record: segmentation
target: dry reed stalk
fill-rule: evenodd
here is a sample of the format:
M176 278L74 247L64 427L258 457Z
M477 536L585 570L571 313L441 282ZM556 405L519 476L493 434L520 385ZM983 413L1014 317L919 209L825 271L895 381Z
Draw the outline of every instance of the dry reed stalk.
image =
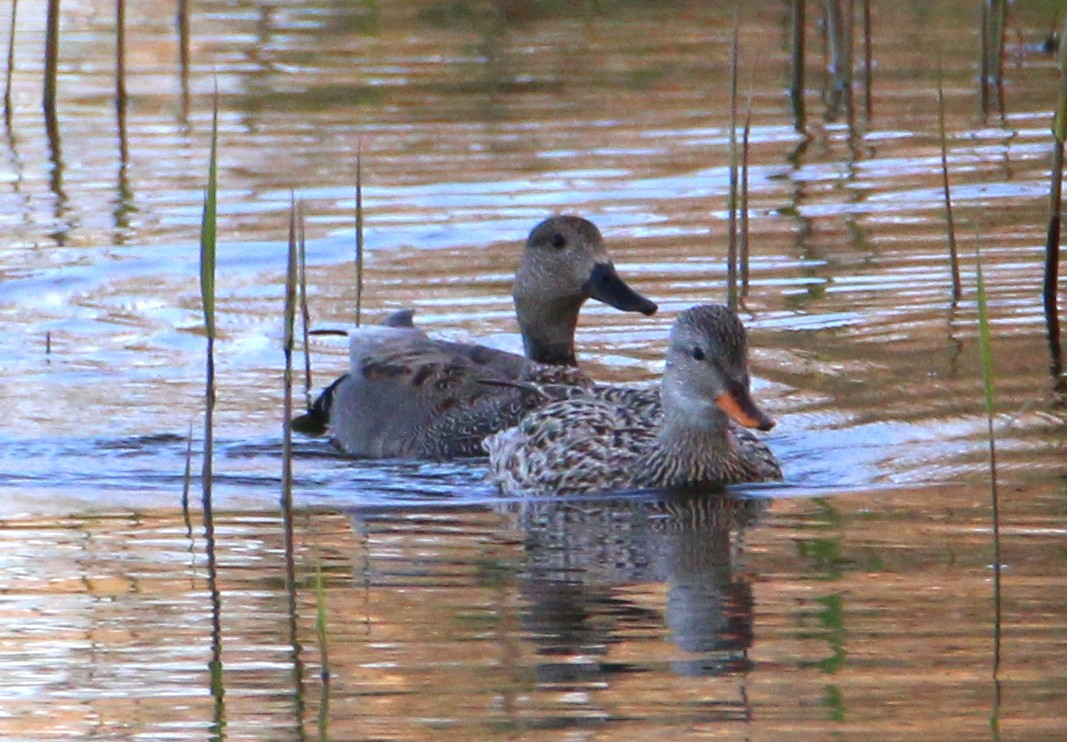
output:
M185 464L183 476L183 486L181 500L184 521L187 529L187 533L191 536L191 521L189 515L189 495L191 490L192 470L193 423L190 421L187 437L187 442L185 458Z
M947 139L943 93L942 72L939 64L938 85L938 92L940 147L943 192L945 204L950 265L952 281L952 302L954 306L959 301L962 295L962 287L960 273L949 177L947 158Z
M116 0L116 106L121 109L125 108L127 100L126 75L126 65L125 0Z
M791 5L791 79L789 92L794 119L794 126L797 132L802 133L806 130L806 118L804 98L805 72L804 58L805 54L805 0L792 0Z
M981 19L981 42L980 103L982 115L987 117L991 109L991 93L995 93L995 97L1001 118L1005 116L1005 105L1003 93L1003 57L1005 38L1007 4L1006 0L983 0Z
M842 78L843 91L846 109L846 119L848 123L850 135L853 131L855 118L853 80L854 62L854 18L855 14L854 5L854 0L845 0L845 7L841 29L842 37L841 44L843 57Z
M12 0L10 24L9 40L6 63L4 98L4 107L5 121L10 129L12 114L12 98L13 76L15 64L15 44L17 20L18 0Z
M58 66L59 30L59 0L48 0L46 23L43 93L43 105L46 111L50 110L54 112L56 105L56 86Z
M742 133L741 155L740 192L739 212L740 210L739 254L741 285L741 295L747 295L750 271L749 260L749 209L748 205L749 177L749 143L751 127L752 103L752 97L750 92L748 100L745 120Z
M356 231L355 254L356 283L355 322L357 328L361 323L361 312L363 288L364 242L364 234L363 230L364 216L362 194L362 144L360 141L357 145L356 178L355 185L355 213Z
M1064 163L1064 147L1067 136L1067 35L1067 15L1065 13L1061 27L1059 51L1060 84L1055 118L1052 126L1054 136L1050 188L1050 213L1047 231L1045 265L1043 283L1043 300L1051 360L1051 370L1058 389L1067 383L1062 377L1063 364L1058 304L1058 291L1061 232L1062 187Z
M190 96L189 87L190 45L189 0L177 0L176 23L179 53L179 75L181 95L181 115L183 123L188 120Z
M872 115L873 106L872 101L873 55L871 41L872 35L870 5L870 0L862 0L862 20L864 44L863 80L864 90L864 106L865 118L869 126Z
M738 175L739 159L737 137L737 102L739 41L738 26L735 21L731 52L729 162L728 231L727 270L727 292L728 306L735 311L738 305L737 277L738 247L737 220L738 198Z

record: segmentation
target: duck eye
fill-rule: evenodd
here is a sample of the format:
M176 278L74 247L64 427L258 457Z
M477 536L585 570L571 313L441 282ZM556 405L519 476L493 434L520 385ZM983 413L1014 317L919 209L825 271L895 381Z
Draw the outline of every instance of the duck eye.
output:
M690 352L691 357L697 361L701 361L705 359L705 354L703 350L698 346L694 346Z
M558 248L562 248L566 246L567 242L566 238L563 234L557 233L552 236L551 243L553 247Z

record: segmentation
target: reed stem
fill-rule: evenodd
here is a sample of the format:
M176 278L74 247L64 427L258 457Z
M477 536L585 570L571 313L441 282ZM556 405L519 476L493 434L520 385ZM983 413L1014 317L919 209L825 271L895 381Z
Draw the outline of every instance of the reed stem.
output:
M982 0L982 22L980 92L981 111L984 117L990 113L993 93L1002 119L1005 113L1005 105L1003 93L1003 54L1005 38L1007 5L1006 0Z
M294 201L291 205L284 298L283 354L284 358L283 385L283 417L282 494L281 503L283 510L283 517L291 518L292 498L292 383L293 379L292 358L294 346L294 333L298 277L298 246L302 217L300 203Z
M326 606L326 598L322 570L321 559L316 551L316 576L315 580L316 598L316 630L320 654L321 667L320 672L320 680L324 686L329 684L331 675L328 652L328 632Z
M1067 35L1067 12L1062 19L1058 57L1060 72L1058 101L1053 126L1054 141L1053 145L1050 190L1050 212L1046 240L1046 251L1043 284L1043 299L1051 361L1050 365L1057 389L1065 384L1063 377L1063 358L1058 303L1058 292L1061 232L1062 187L1064 163L1064 146L1067 139Z
M217 153L218 131L218 99L216 90L213 106L209 167L201 225L200 248L200 284L207 342L206 347L204 445L202 468L202 505L209 587L212 609L212 653L209 665L211 694L214 699L214 736L225 739L225 709L223 675L221 611L221 597L218 586L212 494L213 478L213 418L216 399L216 386L214 364L214 345L216 337L215 304L215 284L217 236Z
M949 177L947 158L947 139L943 93L942 71L939 64L938 75L938 103L941 165L943 192L945 203L950 264L952 284L952 302L954 306L959 301L962 295L962 287L960 273Z
M295 537L292 494L293 482L292 422L294 329L297 307L297 289L299 278L299 244L303 230L302 204L295 201L291 204L284 297L283 353L284 357L282 426L283 432L281 508L283 523L284 575L294 689L295 714L298 728L302 727L304 706L303 697L304 693L302 651L299 641L295 565Z
M851 135L854 130L855 113L853 76L854 66L854 36L855 18L854 0L844 0L845 7L842 25L842 36L843 68L841 69L843 90L846 109L846 118Z
M738 180L739 158L737 136L737 100L738 78L739 40L738 26L735 18L734 30L731 51L731 62L729 140L730 165L729 170L728 240L727 261L727 290L728 306L736 311L738 304L737 270L738 256L738 227L737 223L738 197Z
M806 0L792 0L791 5L791 80L789 92L794 119L794 127L797 132L802 133L806 130L806 117L804 97L805 75L805 36L804 31L806 10L805 6Z
M208 179L205 193L200 235L200 286L207 343L206 362L204 451L202 475L203 498L206 513L210 513L213 470L213 416L216 398L216 386L214 366L214 346L216 335L215 305L216 301L215 288L217 233L217 151L218 129L218 104L216 98L213 110Z
M188 120L190 95L189 90L190 40L189 0L177 0L177 7L175 20L178 38L179 58L179 79L181 95L181 107L182 121L184 122Z
M117 108L121 110L125 109L127 101L126 74L126 63L125 0L116 0L116 98L115 103Z
M189 495L191 490L192 472L192 454L193 432L193 423L190 421L187 437L187 444L185 458L185 465L183 477L183 486L181 500L182 512L188 535L192 536L191 521L189 511Z
M991 722L995 730L999 721L999 671L1001 659L1001 635L1002 617L1001 580L1002 574L997 466L994 421L994 379L993 358L987 297L980 253L976 253L977 285L977 296L979 320L979 343L981 356L984 399L988 435L993 550L994 584L994 602L993 663L992 673L997 702L994 706Z
M749 260L749 206L748 202L749 178L749 143L751 127L752 103L752 98L750 93L748 100L745 120L742 132L739 209L740 213L739 246L739 254L741 285L741 295L747 295L750 271Z
M301 206L297 244L298 250L298 272L299 282L298 293L302 330L302 339L304 354L305 407L309 412L313 406L312 393L313 382L309 341L310 325L310 312L308 302L306 253L307 255L305 225Z
M870 4L870 0L862 0L862 20L864 44L863 80L864 88L864 104L865 118L869 126L872 115L873 105L872 96L873 68L873 60Z
M46 111L55 111L56 105L57 75L58 68L59 0L48 0L46 23L45 50L43 90L43 105Z
M363 288L364 242L364 216L362 194L362 146L361 141L357 144L356 176L355 187L355 211L356 231L355 254L356 282L355 323L357 327L361 325L361 312Z
M6 63L4 97L4 109L5 121L9 127L12 115L12 99L13 77L15 62L15 44L17 21L18 0L12 0L9 39Z

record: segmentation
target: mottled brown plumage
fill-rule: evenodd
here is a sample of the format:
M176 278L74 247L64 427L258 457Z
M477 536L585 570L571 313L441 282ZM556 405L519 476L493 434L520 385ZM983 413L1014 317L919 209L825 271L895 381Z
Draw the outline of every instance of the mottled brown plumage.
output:
M516 426L489 437L484 444L490 456L490 477L506 492L566 493L642 488L665 488L701 484L719 485L781 479L781 470L774 456L760 439L730 422L730 416L743 425L768 430L774 422L756 407L750 396L745 330L734 312L717 304L693 307L680 315L672 327L659 399L649 391L597 387L589 391L568 390L562 398L527 413Z

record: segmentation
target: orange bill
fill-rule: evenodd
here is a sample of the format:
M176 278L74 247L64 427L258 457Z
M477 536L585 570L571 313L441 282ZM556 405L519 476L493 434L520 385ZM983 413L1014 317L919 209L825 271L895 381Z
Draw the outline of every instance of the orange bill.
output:
M772 429L776 422L768 415L758 408L748 392L744 387L738 385L716 398L716 405L741 425L765 431Z

